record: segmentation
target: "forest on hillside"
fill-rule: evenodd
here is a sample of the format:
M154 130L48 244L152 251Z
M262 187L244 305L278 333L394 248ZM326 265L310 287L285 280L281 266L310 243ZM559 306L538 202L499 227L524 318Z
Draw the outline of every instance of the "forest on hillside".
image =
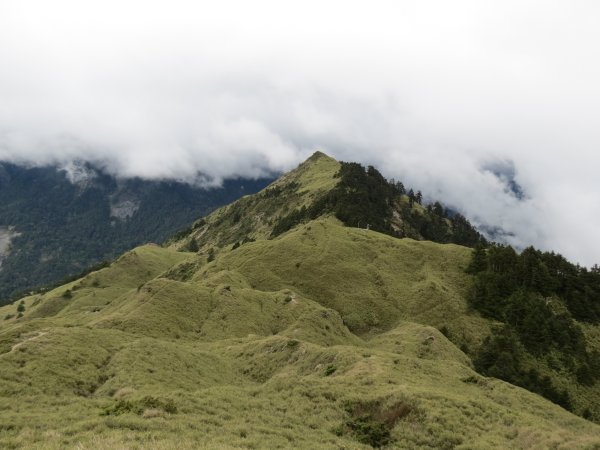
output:
M492 244L488 246L479 245L474 249L471 263L467 270L475 276L475 283L469 299L470 306L485 317L498 322L491 335L474 354L474 364L481 373L508 381L537 393L568 409L579 413L588 419L600 420L600 409L587 408L579 411L569 385L594 386L600 379L600 351L589 351L582 325L586 323L596 325L600 324L600 269L597 265L589 269L570 263L562 255L551 252L542 252L530 247L518 254L511 246Z
M28 290L57 283L105 260L109 260L129 249L146 242L162 243L165 239L194 220L244 195L256 192L270 183L270 179L248 180L244 179L226 180L221 188L205 189L181 182L134 179L119 180L94 168L94 178L83 184L69 182L64 172L54 167L29 168L3 163L0 167L0 227L12 227L20 234L12 240L10 255L3 259L0 271L0 305ZM115 217L115 203L120 202L126 205L136 205L125 217Z

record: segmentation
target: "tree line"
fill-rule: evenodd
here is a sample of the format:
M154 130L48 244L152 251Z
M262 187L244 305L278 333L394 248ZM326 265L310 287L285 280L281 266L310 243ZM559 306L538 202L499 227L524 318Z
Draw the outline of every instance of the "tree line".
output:
M475 246L467 272L475 276L474 286L469 299L470 306L486 317L500 323L477 351L474 360L477 370L486 375L493 376L526 388L543 396L568 409L574 409L568 389L559 389L551 380L562 377L585 386L594 385L600 378L600 352L589 350L580 322L600 324L600 271L597 266L589 269L568 262L562 255L551 252L544 252L528 247L519 254L511 246L496 244ZM544 367L545 375L541 374L538 367Z

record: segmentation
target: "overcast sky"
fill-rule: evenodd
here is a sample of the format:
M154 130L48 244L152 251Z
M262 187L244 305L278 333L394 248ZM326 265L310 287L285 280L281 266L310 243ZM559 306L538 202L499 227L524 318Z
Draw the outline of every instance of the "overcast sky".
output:
M477 224L502 229L509 243L556 250L587 266L600 261L600 4L596 0L484 1L324 1L162 1L0 0L0 160L63 164L74 159L91 160L122 176L167 177L192 180L199 171L215 177L254 176L290 169L318 148L340 159L374 164L384 172L462 211ZM508 187L511 178L521 186L526 196L519 200Z

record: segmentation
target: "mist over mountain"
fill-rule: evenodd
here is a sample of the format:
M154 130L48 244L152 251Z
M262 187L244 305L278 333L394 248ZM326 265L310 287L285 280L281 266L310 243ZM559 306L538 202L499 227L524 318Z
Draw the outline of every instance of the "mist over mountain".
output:
M507 242L520 248L530 245L549 250L553 248L588 267L598 262L600 215L597 199L600 192L597 120L599 59L590 57L600 37L596 21L600 11L597 1L579 0L576 6L537 0L496 2L484 5L472 1L380 2L374 6L359 2L303 2L302 7L287 8L271 0L249 3L227 0L207 9L186 0L144 2L136 0L124 3L110 0L91 6L74 1L6 0L0 6L0 159L34 164L65 163L77 159L94 163L114 175L155 179L196 180L199 173L212 175L207 184L216 185L225 178L266 176L291 169L318 148L339 159L378 166L386 177L400 179L440 200L486 229L499 228ZM506 160L514 167L514 182L527 196L520 200L502 179L484 167Z

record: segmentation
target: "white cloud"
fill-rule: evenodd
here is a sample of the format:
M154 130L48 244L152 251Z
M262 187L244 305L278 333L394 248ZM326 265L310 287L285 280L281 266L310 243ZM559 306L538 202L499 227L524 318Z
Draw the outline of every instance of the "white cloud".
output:
M478 223L504 228L511 243L553 249L589 266L600 259L600 201L598 111L600 107L600 61L595 57L600 36L600 5L594 1L551 2L543 1L307 1L295 3L270 1L240 2L142 1L2 0L0 10L0 159L40 163L91 160L125 176L166 177L191 180L201 172L216 181L229 176L254 176L289 169L319 147L342 159L374 163L389 177L399 178L463 211ZM504 183L484 168L497 161L513 162L516 179L528 196L521 202L508 192Z

